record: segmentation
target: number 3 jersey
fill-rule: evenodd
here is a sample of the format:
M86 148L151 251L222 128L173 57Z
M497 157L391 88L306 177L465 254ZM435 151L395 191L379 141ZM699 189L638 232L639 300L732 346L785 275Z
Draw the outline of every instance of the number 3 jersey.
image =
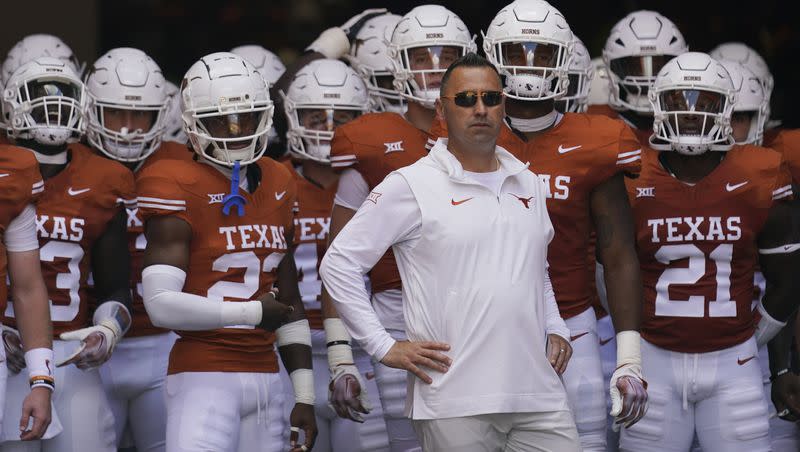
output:
M207 298L229 302L254 300L271 289L276 280L277 266L287 252L293 228L293 208L296 197L295 183L289 171L283 165L268 158L263 158L246 170L260 177L260 183L252 194L240 188L239 193L245 200L244 215L239 217L235 205L226 216L223 212L223 200L231 190L231 180L212 166L191 160L160 160L137 173L138 210L146 226L148 219L163 216L173 216L186 222L192 230L189 260L184 291ZM196 372L278 372L277 359L273 348L274 334L248 326L235 326L211 331L178 331L179 337L170 354L168 373Z
M44 184L38 169L38 163L32 153L25 149L4 144L0 144L0 312L4 311L9 296L6 278L7 272L7 252L5 244L5 233L10 223L21 214L28 205L34 203L44 190Z
M44 182L44 192L37 204L37 228L43 277L48 291L54 338L65 332L86 327L91 324L90 302L92 298L87 282L92 266L92 250L95 242L105 232L108 222L126 205L133 205L135 201L133 177L129 170L119 163L96 155L82 144L71 144L68 149L69 162L63 170ZM13 304L9 303L3 320L4 324L16 327Z
M711 173L692 186L678 180L662 167L657 152L649 149L644 152L642 171L638 179L626 181L634 216L638 253L644 286L644 304L641 332L644 339L661 348L684 353L703 353L728 348L745 341L754 334L754 321L751 308L753 295L753 278L758 259L757 239L773 203L792 198L791 178L778 152L750 145L734 147Z

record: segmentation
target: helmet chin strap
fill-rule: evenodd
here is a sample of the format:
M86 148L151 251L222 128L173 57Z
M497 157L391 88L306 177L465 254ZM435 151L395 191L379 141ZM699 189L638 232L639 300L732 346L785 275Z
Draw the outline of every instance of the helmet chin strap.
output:
M509 116L508 117L510 124L513 128L521 132L537 132L548 128L554 124L558 119L559 113L554 109L549 113L539 117L533 118L516 118Z

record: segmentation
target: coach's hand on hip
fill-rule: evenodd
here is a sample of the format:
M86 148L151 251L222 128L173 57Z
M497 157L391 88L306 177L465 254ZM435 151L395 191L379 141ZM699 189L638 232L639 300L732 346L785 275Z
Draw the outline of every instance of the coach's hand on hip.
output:
M448 344L438 342L422 341L418 342L404 341L397 341L380 362L389 367L404 369L412 373L427 384L432 383L432 378L419 367L425 367L442 373L447 372L452 362L452 360L439 351L449 351L450 347Z

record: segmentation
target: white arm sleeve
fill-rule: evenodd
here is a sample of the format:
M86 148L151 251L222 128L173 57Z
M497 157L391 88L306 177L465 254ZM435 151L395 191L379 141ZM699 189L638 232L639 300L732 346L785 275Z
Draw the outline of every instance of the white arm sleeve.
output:
M36 225L36 212L34 204L28 204L20 214L10 222L8 227L5 232L3 239L8 252L22 252L34 250L39 248Z
M344 170L339 180L336 194L334 200L334 204L356 211L368 196L370 191L367 183L359 171L351 168Z
M261 321L261 303L257 301L235 302L226 302L183 292L186 274L182 269L168 265L152 265L145 268L142 272L143 300L148 315L155 326L177 330L196 331L210 330L238 325L257 326Z
M546 334L556 334L568 341L570 340L570 332L559 312L553 289L549 275L549 270L545 270L545 277L544 285L545 299L546 327Z
M365 202L330 245L321 263L320 274L340 316L351 336L361 344L365 351L379 361L383 358L395 342L381 324L370 302L369 295L365 288L363 276L375 265L388 248L394 245L411 246L420 238L421 212L409 186L402 176L392 173L372 191L375 201Z

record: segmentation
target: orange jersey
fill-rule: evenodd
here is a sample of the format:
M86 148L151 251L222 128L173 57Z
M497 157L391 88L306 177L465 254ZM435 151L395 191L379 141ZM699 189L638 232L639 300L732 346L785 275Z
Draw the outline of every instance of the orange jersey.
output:
M414 163L427 154L426 144L429 137L427 133L417 128L397 113L372 113L360 117L337 128L331 144L331 164L334 169L341 170L352 168L359 172L365 180L371 190L380 183L391 172ZM370 272L372 292L377 293L387 290L401 288L400 278L395 259L390 248Z
M7 283L7 251L5 245L5 232L11 222L31 203L35 203L44 189L44 184L39 173L38 163L32 153L25 149L9 145L0 144L0 312L4 312L9 298Z
M297 185L297 201L298 207L295 220L294 253L295 260L298 271L299 287L308 320L312 329L322 330L323 326L320 301L321 297L321 281L319 275L319 264L326 251L330 225L330 215L337 186L335 184L328 188L323 188L313 183L298 173L290 161L283 162L290 170Z
M497 144L510 152L523 162L530 162L530 169L539 176L547 188L547 208L556 233L550 245L548 255L551 280L562 317L571 318L591 307L595 295L593 285L595 268L588 264L587 252L590 248L590 237L593 226L589 203L591 194L594 188L621 172L635 176L640 170L640 146L633 132L621 121L595 115L567 113L559 123L530 142L524 140L508 127L502 127ZM444 125L438 124L432 128L432 133L444 130Z
M153 326L145 310L142 297L141 275L143 264L144 251L147 243L144 232L143 223L136 207L126 207L129 249L131 260L131 289L133 297L132 325L126 336L131 337L136 337L163 333L167 330ZM158 150L146 159L142 167L146 167L159 160L165 159L182 160L191 160L196 154L184 144L167 141L162 143Z
M91 325L90 305L92 301L87 282L92 266L92 250L96 241L105 231L108 223L125 206L135 205L134 180L130 171L117 162L98 156L85 146L77 143L68 146L69 162L63 170L44 182L45 190L37 204L37 228L43 277L47 288L51 306L50 310L54 336ZM16 326L12 308L8 309L2 323Z
M781 129L769 143L763 145L781 153L792 175L793 179L796 184L800 184L800 129Z
M687 353L703 353L731 347L748 339L755 332L752 310L754 271L758 260L757 239L775 200L791 198L791 179L777 152L754 146L737 146L732 149L716 169L692 187L671 176L660 164L657 151L645 149L641 174L638 179L626 181L635 221L637 248L644 286L644 306L641 333L646 340L664 349Z
M192 160L160 159L137 173L138 209L144 224L152 217L171 216L184 220L192 229L189 265L183 291L196 295L228 302L253 300L270 290L276 280L277 266L287 252L293 227L293 207L296 197L296 184L286 166L267 158L263 158L253 165L261 172L261 183L252 194L240 189L239 194L246 200L244 216L238 216L235 206L227 216L223 214L223 199L230 191L231 180L210 165ZM170 354L168 373L193 372L278 372L277 358L273 346L275 335L249 326L237 326L209 331L178 331L179 337Z

